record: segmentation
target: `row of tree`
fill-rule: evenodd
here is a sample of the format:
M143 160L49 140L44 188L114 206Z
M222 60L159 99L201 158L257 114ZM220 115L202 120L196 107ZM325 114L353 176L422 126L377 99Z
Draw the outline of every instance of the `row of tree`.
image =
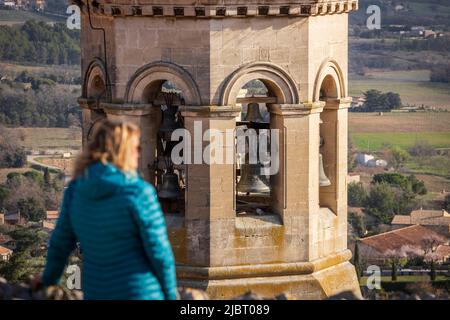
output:
M400 108L402 106L402 102L399 94L391 92L384 93L378 90L372 89L364 92L364 96L365 100L363 107L352 108L352 111L361 112L368 112L389 111Z
M38 80L35 84L35 89L28 90L9 84L0 84L0 124L12 126L41 127L61 127L80 126L81 120L81 112L76 102L79 92L74 91L68 87L63 87L49 84Z
M53 26L42 22L38 22L31 20L19 27L15 26L0 26L0 60L58 65L63 64L76 65L80 64L80 33L76 30L69 30L64 23L57 23Z

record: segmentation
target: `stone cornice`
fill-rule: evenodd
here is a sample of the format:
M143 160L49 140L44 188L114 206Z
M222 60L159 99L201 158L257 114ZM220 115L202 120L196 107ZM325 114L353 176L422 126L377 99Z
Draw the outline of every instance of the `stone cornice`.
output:
M322 112L325 104L322 102L317 102L313 103L291 104L272 104L268 105L270 113L284 116L285 117L295 117L308 115Z
M346 13L353 11L358 10L358 0L300 0L287 2L281 1L274 1L270 4L263 3L265 1L249 1L245 4L236 4L235 1L224 1L220 4L208 4L208 1L201 1L207 4L192 5L192 1L173 1L139 0L135 1L115 0L99 0L94 3L90 2L90 7L91 13L100 15L111 16L131 16L174 17L181 18L185 17L206 18L246 17L287 16L313 16ZM83 6L82 10L86 12L86 0L82 0ZM71 0L75 4L80 1Z
M235 118L241 113L242 109L241 107L227 106L181 106L179 109L183 117L205 117L228 118Z
M103 102L99 106L108 114L120 115L133 116L143 116L152 114L159 111L160 109L155 107L151 104L119 104Z
M326 105L326 109L346 109L350 108L352 100L352 97L344 97L346 98L335 99L331 98L325 99Z

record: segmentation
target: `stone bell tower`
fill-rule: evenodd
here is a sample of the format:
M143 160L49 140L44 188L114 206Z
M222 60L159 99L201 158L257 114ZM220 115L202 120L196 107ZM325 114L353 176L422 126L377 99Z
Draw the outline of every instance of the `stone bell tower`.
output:
M347 245L347 111L349 104L347 75L348 61L348 12L358 8L357 0L277 0L219 1L199 0L72 0L81 7L83 95L79 100L83 113L83 142L88 141L98 120L103 118L124 119L138 124L142 130L142 152L140 167L143 176L160 190L164 185L164 177L168 170L164 165L164 151L161 147L161 126L165 126L164 109L167 88L176 88L177 122L194 135L196 123L201 123L202 130L215 129L221 132L243 125L249 103L257 103L267 115L267 127L280 131L279 171L265 180L270 189L269 194L240 193L236 185L243 175L238 162L223 164L187 164L170 167L179 183L172 201L163 201L171 242L176 256L179 285L204 289L215 299L230 298L250 290L270 297L285 291L299 299L322 299L348 290L360 297L359 285ZM321 185L319 172L325 172L330 183ZM255 83L264 89L260 95L252 91Z

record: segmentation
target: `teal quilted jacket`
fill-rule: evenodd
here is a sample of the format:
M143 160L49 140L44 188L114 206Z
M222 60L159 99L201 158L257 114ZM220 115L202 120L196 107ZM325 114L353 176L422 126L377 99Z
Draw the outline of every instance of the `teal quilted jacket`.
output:
M88 168L85 175L72 181L65 192L60 216L50 239L46 265L42 280L44 286L58 284L69 256L79 242L83 258L81 275L84 298L88 300L149 300L176 299L176 276L174 258L167 234L165 222L154 188L137 175L127 175L114 166L95 163Z

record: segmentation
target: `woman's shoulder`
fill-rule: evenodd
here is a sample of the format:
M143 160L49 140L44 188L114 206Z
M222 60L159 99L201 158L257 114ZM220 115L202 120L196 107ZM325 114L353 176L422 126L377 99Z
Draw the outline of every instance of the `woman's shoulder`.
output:
M124 188L126 193L131 197L136 198L147 197L151 198L156 197L156 191L153 185L152 185L142 178L142 177L138 175L133 177L127 178L127 183L125 183Z

